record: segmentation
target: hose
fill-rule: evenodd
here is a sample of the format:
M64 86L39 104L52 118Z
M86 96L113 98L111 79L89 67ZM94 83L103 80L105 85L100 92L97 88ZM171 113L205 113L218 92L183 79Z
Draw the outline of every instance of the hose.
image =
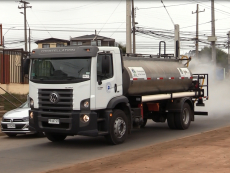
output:
M188 56L184 55L182 55L181 59L187 58L186 59L187 59L187 63L185 64L188 68L189 64L190 60L191 62L191 57L188 58Z

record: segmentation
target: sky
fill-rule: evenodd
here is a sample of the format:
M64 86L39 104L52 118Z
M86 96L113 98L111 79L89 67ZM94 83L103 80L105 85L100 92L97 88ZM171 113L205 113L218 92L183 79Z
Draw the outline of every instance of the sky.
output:
M55 1L27 0L31 4L27 4L33 8L27 8L27 18L28 26L31 30L31 45L32 49L37 48L35 41L50 38L56 38L69 40L72 37L76 37L93 34L97 31L98 35L113 38L119 43L126 45L126 0L95 0ZM191 12L196 12L197 4L199 4L199 11L205 11L199 13L199 38L201 42L199 44L199 51L205 46L211 45L207 40L207 36L211 36L211 0L204 0L200 1L194 0L185 0L175 1L163 0L163 5L160 0L134 0L134 6L136 9L135 18L137 30L142 32L136 32L136 41L137 53L141 53L158 54L159 41L166 41L166 53L174 53L173 39L174 37L174 24L179 24L180 28L180 37L184 39L181 42L181 55L191 50L195 50L195 44L194 40L196 33L196 15ZM7 0L8 1L0 0L0 23L2 23L5 43L5 48L24 48L24 15L20 13L24 9L17 9L20 5L19 1ZM215 25L217 40L217 47L227 52L226 46L227 44L227 32L230 31L230 1L225 1L215 0Z

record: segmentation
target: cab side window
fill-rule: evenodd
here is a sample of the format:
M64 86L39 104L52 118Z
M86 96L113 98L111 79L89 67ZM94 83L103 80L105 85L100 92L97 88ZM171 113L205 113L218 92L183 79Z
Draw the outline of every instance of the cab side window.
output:
M105 80L113 77L113 66L112 55L110 54L99 54L97 58L97 80ZM109 58L109 64L110 68L109 73L103 74L102 71L102 57L105 57L106 55L106 58Z

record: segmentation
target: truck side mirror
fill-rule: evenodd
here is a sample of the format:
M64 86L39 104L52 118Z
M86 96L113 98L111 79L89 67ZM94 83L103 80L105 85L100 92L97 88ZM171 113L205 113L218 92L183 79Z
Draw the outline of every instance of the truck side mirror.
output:
M109 73L110 71L110 61L109 56L105 56L107 55L103 56L102 57L102 73L105 74Z
M30 59L27 58L23 60L23 68L24 74L29 74L29 71Z

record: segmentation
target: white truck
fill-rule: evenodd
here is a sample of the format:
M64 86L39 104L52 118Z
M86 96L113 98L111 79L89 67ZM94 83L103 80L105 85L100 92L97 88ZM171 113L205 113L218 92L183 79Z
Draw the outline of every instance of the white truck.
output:
M76 46L70 46L68 47L59 48L37 49L33 50L29 59L25 60L24 66L25 72L29 74L29 93L31 110L29 112L29 128L36 131L45 132L47 138L51 141L55 142L64 140L68 136L78 135L93 136L104 136L110 144L118 144L124 142L128 135L133 128L137 128L144 127L149 118L156 122L167 122L170 129L188 129L191 121L194 121L194 114L207 115L207 112L195 112L194 105L197 101L197 106L204 106L203 98L208 99L208 84L204 91L204 83L200 84L204 80L208 82L208 74L200 74L194 75L188 68L184 66L181 59L176 58L163 54L159 56L135 54L127 54L123 56L118 47Z

